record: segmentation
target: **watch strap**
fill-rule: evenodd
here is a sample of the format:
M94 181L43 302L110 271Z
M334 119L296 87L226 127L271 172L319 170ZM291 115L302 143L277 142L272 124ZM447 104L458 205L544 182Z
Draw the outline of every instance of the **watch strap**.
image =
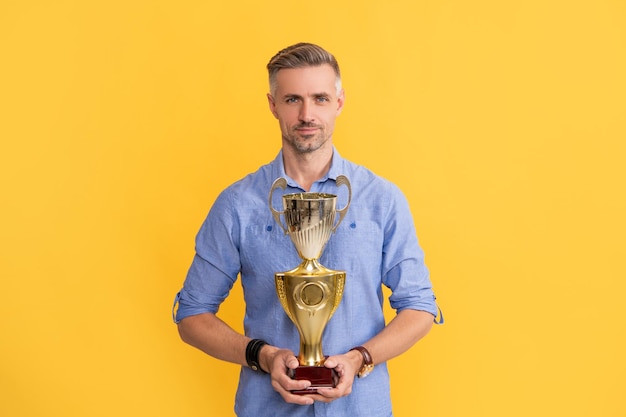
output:
M373 370L374 366L372 356L366 348L362 346L358 346L351 349L349 351L355 350L360 352L363 358L363 363L361 367L357 373L357 376L360 378L367 376Z

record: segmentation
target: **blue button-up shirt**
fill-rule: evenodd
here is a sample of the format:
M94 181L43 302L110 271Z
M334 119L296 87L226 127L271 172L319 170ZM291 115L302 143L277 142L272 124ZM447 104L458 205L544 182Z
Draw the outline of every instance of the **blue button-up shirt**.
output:
M348 176L352 189L352 199L346 216L328 242L319 261L327 268L346 271L343 299L324 330L322 351L326 355L343 354L353 347L363 344L382 330L384 325L382 284L391 289L390 304L396 310L410 309L426 311L436 316L437 309L422 251L418 244L413 221L406 199L395 185L377 176L367 169L345 160L334 150L331 166L326 176L313 184L310 192L337 194L337 208L344 207L348 200L347 186L337 186L335 179L340 175ZM188 316L207 312L216 313L238 277L241 277L245 301L244 330L249 337L263 339L272 345L298 352L300 334L283 309L276 295L274 273L292 270L302 262L291 240L273 219L268 202L268 195L275 178L284 177L288 184L286 190L275 189L272 205L282 211L281 197L283 193L295 193L305 191L286 175L281 152L274 161L230 186L219 195L197 235L195 256L182 289L178 295L177 322ZM367 378L355 379L352 394L327 404L317 402L309 406L287 404L270 385L270 376L242 366L234 409L239 417L289 416L349 416L388 417L392 415L388 372L385 363L379 364Z

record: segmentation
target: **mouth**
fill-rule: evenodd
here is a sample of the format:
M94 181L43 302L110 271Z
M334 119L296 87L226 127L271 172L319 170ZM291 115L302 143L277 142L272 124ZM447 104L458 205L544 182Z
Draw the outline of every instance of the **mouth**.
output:
M307 126L299 126L294 129L301 134L306 135L313 134L321 128L318 126L313 126L309 125Z

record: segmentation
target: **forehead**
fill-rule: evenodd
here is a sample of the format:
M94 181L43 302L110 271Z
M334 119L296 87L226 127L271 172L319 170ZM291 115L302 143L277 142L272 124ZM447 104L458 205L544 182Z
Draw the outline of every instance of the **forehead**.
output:
M276 73L276 80L277 94L296 94L300 95L326 93L330 94L335 92L336 75L332 67L327 64L317 66L311 66L299 68L282 69Z

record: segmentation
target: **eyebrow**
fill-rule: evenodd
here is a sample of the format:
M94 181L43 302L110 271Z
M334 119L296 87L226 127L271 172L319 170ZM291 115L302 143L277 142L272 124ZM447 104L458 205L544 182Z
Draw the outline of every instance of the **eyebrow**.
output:
M314 98L324 97L328 97L332 96L328 93L324 92L319 92L321 93L314 93L310 95L310 96ZM292 98L302 99L304 97L298 94L285 94L283 97L283 99L287 99Z

